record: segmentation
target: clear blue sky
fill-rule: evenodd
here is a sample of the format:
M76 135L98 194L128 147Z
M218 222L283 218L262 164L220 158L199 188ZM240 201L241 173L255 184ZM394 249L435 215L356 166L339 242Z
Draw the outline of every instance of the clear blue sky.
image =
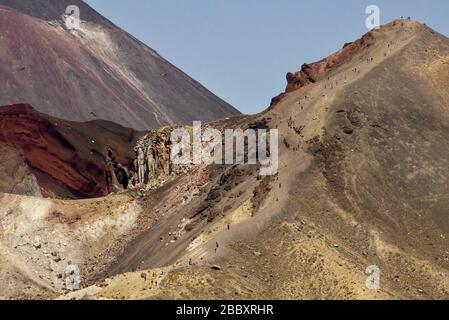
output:
M245 113L255 113L267 108L272 97L284 90L286 82L285 75L288 71L297 71L304 62L312 62L320 59L341 48L345 42L353 41L366 32L365 21L366 17L365 8L372 3L381 8L381 24L386 23L403 15L424 22L441 33L449 36L449 0L387 0L381 1L347 0L343 1L319 0L308 1L292 0L86 0L90 5L109 19L154 49L166 59L200 82L210 90Z

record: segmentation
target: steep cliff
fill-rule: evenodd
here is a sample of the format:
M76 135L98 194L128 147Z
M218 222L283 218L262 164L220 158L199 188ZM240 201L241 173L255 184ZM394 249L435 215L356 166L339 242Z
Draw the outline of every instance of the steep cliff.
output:
M9 176L9 183L5 184L1 191L5 192L36 195L40 194L51 197L72 197L77 198L105 196L117 188L120 184L114 184L117 175L122 177L125 169L120 169L122 165L132 168L132 145L137 139L138 134L134 130L123 128L114 124L98 121L86 123L75 123L53 118L37 112L29 105L13 105L0 107L0 145L4 150L1 168L2 175ZM24 176L12 170L14 159L18 161L16 165L21 164ZM108 158L108 150L114 153L114 157ZM18 188L21 183L30 186Z

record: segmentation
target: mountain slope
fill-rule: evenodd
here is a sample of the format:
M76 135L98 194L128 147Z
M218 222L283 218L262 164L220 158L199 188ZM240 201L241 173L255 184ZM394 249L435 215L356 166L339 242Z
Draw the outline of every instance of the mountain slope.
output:
M82 1L23 0L19 1L0 0L0 26L2 33L0 40L0 74L2 78L0 89L0 105L27 103L33 105L38 111L63 119L75 121L83 121L99 119L109 120L127 127L142 129L156 128L168 124L187 124L195 120L214 120L237 112L235 109L211 93L197 82L169 63L152 50L102 17ZM79 5L82 23L79 30L67 30L62 17L67 6L72 4Z
M34 250L30 241L18 241L32 234L46 239L49 230L60 230L58 237L69 239L62 253L81 268L83 289L60 298L110 299L449 299L448 176L449 40L418 22L398 20L373 31L320 62L307 65L301 72L289 74L287 92L275 99L268 110L256 116L236 116L208 124L217 128L270 128L279 130L279 171L276 176L260 177L255 165L193 166L183 173L170 175L163 185L142 186L125 194L81 202L60 202L6 195L0 198L0 217L4 230L0 245L0 267L0 282L5 283L13 273L16 286L1 286L0 296L20 295L14 288L25 286L29 270L38 269L43 279L26 294L34 298L39 291L54 297L62 292L63 280L56 278L61 266L50 261L53 272L40 267L50 260L42 251L58 247L58 241L49 241L45 248ZM151 137L166 138L168 127L152 132L137 143L147 154L159 155L158 162L167 161L163 150L151 143ZM34 209L30 202L45 211L37 217L39 230L22 230L20 239L14 231ZM105 236L108 232L98 232L95 226L104 225L108 231L113 222L104 219L117 219L117 207L125 213L115 232L105 238L91 237L93 233ZM380 269L380 287L372 290L366 286L367 270ZM33 258L24 271L20 266L21 250L28 252ZM132 210L123 210L124 196L133 206ZM52 219L52 207L57 207L60 219ZM92 231L85 228L86 221L95 227ZM146 168L152 159L147 156Z
M257 122L280 130L280 165L278 177L257 179L257 168L246 166L235 168L210 167L210 175L202 191L196 192L196 170L191 175L192 186L185 186L184 177L163 193L190 190L182 204L165 197L163 213L150 229L146 228L111 261L108 286L93 287L78 294L99 298L158 298L205 299L209 298L316 299L385 299L424 298L445 299L449 298L449 231L447 219L449 168L447 164L449 151L447 118L449 113L448 76L449 39L414 21L396 21L370 33L330 57L304 68L303 73L289 74L287 92L277 99L268 111L256 117L236 118L211 124L218 127L245 127ZM373 265L381 271L381 288L373 290L366 287L366 269ZM157 212L163 208L152 198L162 199L157 189L143 204L144 211ZM148 269L148 277L157 269L158 285L146 286L136 269ZM186 223L193 226L180 231L179 226ZM219 265L221 270L212 270L211 265Z

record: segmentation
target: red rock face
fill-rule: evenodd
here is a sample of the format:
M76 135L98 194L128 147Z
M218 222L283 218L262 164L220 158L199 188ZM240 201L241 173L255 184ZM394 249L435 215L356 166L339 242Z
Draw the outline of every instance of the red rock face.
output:
M66 189L71 193L70 197L94 197L105 196L111 192L111 172L106 162L106 144L95 141L93 135L88 137L84 129L86 125L79 127L73 124L44 116L34 111L29 105L19 104L4 107L0 107L0 144L11 146L21 151L28 166L34 170L43 194L54 196L67 196L63 194L58 194L59 190ZM92 133L95 130L86 130ZM86 127L92 127L92 123ZM85 132L76 131L79 129Z
M330 72L349 60L358 52L364 48L369 47L372 41L372 33L367 33L364 37L354 42L346 44L342 49L326 58L311 64L304 64L299 72L291 73L287 73L287 83L286 92L292 92L311 83L314 83L326 77Z

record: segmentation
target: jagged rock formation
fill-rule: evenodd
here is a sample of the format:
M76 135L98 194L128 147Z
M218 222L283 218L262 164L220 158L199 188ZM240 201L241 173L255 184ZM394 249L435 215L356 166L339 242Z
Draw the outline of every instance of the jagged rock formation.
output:
M200 84L172 65L151 49L107 20L82 1L78 0L0 0L0 28L2 32L0 39L0 76L0 105L27 103L33 105L38 111L59 118L74 121L85 121L102 119L114 122L126 127L142 130L146 130L172 124L190 124L194 120L210 121L239 112L210 92ZM80 7L81 29L67 30L63 17L68 5L76 5Z
M133 185L146 185L149 187L159 186L161 182L165 181L171 176L178 176L190 171L197 166L193 162L193 148L191 145L186 148L190 150L190 163L182 164L175 164L170 159L172 148L171 133L177 129L184 129L191 137L190 143L193 143L193 128L189 126L168 126L156 130L152 130L138 140L135 149L135 158L134 163L135 173L131 173L135 179L133 179ZM263 118L254 122L246 123L247 118L243 116L238 116L211 123L203 124L200 131L204 132L207 129L213 128L221 132L223 151L225 146L225 129L231 129L235 128L244 129L267 129L267 119ZM209 142L205 141L200 142L202 148L206 147ZM244 156L247 157L248 153L247 144L244 151ZM222 163L226 162L222 153ZM239 128L239 124L244 126ZM178 140L177 143L183 143Z
M347 43L344 46L341 50L319 61L310 64L304 63L300 71L292 73L290 72L286 75L287 81L287 85L285 92L291 92L308 85L324 79L329 74L334 70L345 63L348 63L359 53L373 45L375 40L371 31L355 42Z
M172 142L170 138L173 129L180 128L178 125L174 127L164 127L160 129L150 131L150 132L138 140L134 149L135 153L134 167L135 169L133 184L137 186L141 186L146 185L149 189L159 185L173 175L177 176L188 171L193 166L189 165L174 165L170 160L170 155ZM189 130L192 129L188 127L183 127Z
M304 63L302 66L300 71L287 73L286 77L287 83L285 91L272 99L271 105L275 105L288 93L317 82L323 80L331 74L335 70L342 65L346 63L350 63L356 56L375 44L375 36L374 38L375 30L367 33L358 40L344 44L342 49L319 61L311 63ZM394 25L401 23L401 22L395 20ZM372 57L368 57L367 60L370 61Z

